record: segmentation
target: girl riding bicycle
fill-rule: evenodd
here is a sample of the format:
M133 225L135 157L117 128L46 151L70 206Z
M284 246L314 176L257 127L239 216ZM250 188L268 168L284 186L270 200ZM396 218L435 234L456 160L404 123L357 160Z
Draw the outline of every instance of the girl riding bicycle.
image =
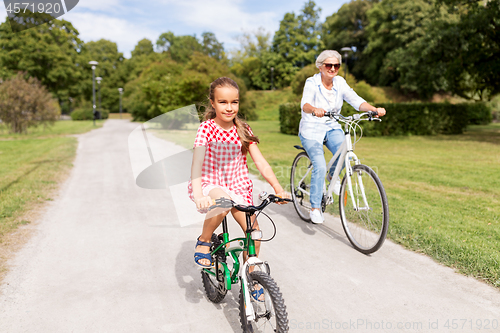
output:
M223 197L228 198L242 205L253 205L252 193L253 185L248 176L246 154L249 153L261 174L272 187L277 195L289 197L283 190L270 166L261 153L257 145L259 141L248 125L238 117L239 103L239 88L236 82L226 77L221 77L211 83L209 95L209 106L204 116L206 121L200 124L195 140L190 183L188 189L190 197L195 203L198 210L204 213L213 204L213 200ZM194 258L197 265L203 267L210 267L212 263L210 252L212 234L230 211L212 210L206 217L201 234L196 244ZM245 213L232 208L231 213L244 232L246 228ZM260 242L256 242L256 252L258 256L260 246ZM255 220L254 228L259 229L258 224Z

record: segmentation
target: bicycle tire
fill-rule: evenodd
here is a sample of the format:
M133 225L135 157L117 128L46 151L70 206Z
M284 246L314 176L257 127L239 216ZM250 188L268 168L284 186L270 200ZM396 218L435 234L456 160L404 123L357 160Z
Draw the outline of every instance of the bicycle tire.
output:
M345 174L342 181L339 200L339 208L342 225L347 237L354 248L360 252L366 254L374 253L381 247L386 238L389 225L389 211L388 202L384 187L376 173L369 166L359 164L352 167L351 181L354 200L362 209L360 210L355 210L349 193L347 180L348 174ZM361 191L361 185L364 189L365 195L367 199L369 207L366 207Z
M309 192L311 185L311 177L312 169L309 169L312 163L306 152L300 152L294 159L291 170L290 182L291 186L290 189L295 210L301 219L307 222L311 222L309 213L311 208L310 203L310 196L299 189L300 188ZM307 176L302 181L302 177L308 172Z
M242 329L244 333L252 333L256 332L263 333L272 332L283 333L289 331L288 320L288 316L283 298L278 286L272 277L266 273L261 271L255 271L250 274L250 281L247 290L251 290L250 287L255 281L262 286L264 290L264 295L266 299L269 298L271 302L258 302L251 297L251 305L254 309L256 320L251 322L247 321L245 310L243 290L243 286L241 286L239 298L240 320ZM270 304L270 308L266 308L266 303Z
M211 302L215 303L219 303L226 297L227 291L224 281L218 281L216 276L206 272L204 268L201 272L203 285L208 298ZM215 256L217 256L219 262L225 262L225 253L223 248L222 248L212 256L212 259L215 263ZM219 246L221 242L217 235L213 234L211 239L212 243L210 250L212 251ZM211 270L220 269L216 267ZM220 273L224 275L224 270Z

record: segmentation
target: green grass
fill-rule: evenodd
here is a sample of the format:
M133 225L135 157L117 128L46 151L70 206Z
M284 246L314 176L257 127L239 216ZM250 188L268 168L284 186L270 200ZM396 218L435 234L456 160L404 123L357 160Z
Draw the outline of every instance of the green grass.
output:
M247 92L246 98L252 101L255 101L257 106L256 111L259 121L272 121L279 120L279 105L287 102L291 99L296 98L292 92L290 87L281 90L269 91L256 91L252 90Z
M0 243L2 242L3 236L14 230L20 225L30 223L22 217L30 210L34 208L39 203L52 200L50 195L71 168L76 153L77 139L69 135L84 133L94 128L92 121L57 121L53 128L43 129L43 127L35 129L24 135L8 133L5 127L0 129ZM101 127L103 122L97 122L97 127Z
M464 274L482 279L495 286L500 288L500 123L484 126L473 126L464 135L424 137L420 136L363 138L357 143L355 152L362 161L376 170L384 185L389 199L390 219L389 238L415 251L427 254L439 262L457 269ZM290 166L297 151L293 148L293 144L300 144L298 137L279 133L279 121L258 121L250 123L254 132L261 140L260 149L275 171L282 185L289 185ZM338 214L337 203L329 207L329 213ZM255 173L257 169L249 163L249 169ZM332 154L327 154L328 160Z

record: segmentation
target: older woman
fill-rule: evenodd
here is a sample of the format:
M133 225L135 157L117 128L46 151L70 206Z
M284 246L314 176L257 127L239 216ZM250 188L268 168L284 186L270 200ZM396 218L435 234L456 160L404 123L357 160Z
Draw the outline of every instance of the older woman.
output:
M305 85L301 102L302 116L299 129L299 137L313 164L313 170L311 178L310 201L311 205L310 218L313 223L323 223L324 220L321 209L322 192L326 170L326 162L324 157L323 144L334 154L339 149L345 138L343 130L339 123L333 119L323 117L326 111L340 112L344 100L358 111L376 111L380 117L386 113L384 108L377 108L369 104L355 93L342 77L337 76L342 62L341 56L337 51L325 50L317 57L316 66L321 72L307 79ZM335 194L339 196L340 186L340 179L336 179L334 190ZM327 178L330 180L338 160L333 163Z

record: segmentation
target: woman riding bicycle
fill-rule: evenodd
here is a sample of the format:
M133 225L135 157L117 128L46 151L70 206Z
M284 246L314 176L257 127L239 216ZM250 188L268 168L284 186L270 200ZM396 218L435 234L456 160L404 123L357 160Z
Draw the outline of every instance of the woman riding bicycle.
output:
M384 108L376 108L357 95L342 77L337 76L342 62L341 55L335 50L324 50L316 60L316 66L321 72L307 79L304 88L301 103L301 118L299 130L299 137L313 165L313 171L311 177L310 202L311 206L310 218L313 223L323 223L324 219L321 208L322 192L326 170L326 162L324 156L323 143L334 154L344 141L345 136L341 126L336 120L323 117L326 111L340 112L344 100L358 111L377 111L379 116L383 116L386 112ZM340 179L336 179L336 184L333 191L339 196L340 184ZM336 160L331 167L328 176L330 181L338 160Z

